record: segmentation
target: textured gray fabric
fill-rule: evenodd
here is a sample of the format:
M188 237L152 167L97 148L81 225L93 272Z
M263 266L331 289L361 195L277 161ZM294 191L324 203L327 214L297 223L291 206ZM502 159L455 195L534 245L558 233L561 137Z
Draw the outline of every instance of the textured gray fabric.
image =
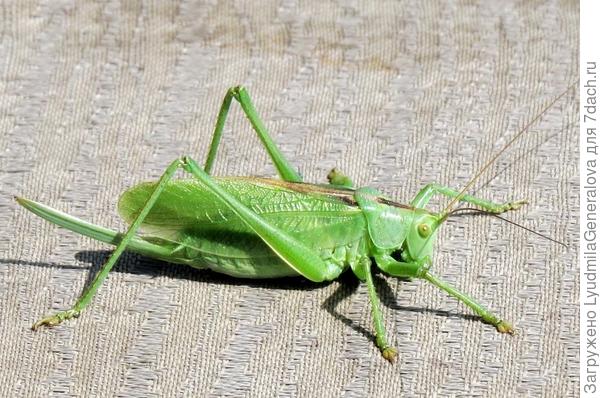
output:
M114 209L120 192L139 181L157 178L169 162L184 153L204 159L221 99L229 85L246 84L273 137L309 182L323 182L329 169L337 165L360 184L372 186L399 200L409 201L424 184L435 181L458 189L546 104L577 78L579 11L577 1L444 2L396 1L226 1L92 2L34 1L0 4L0 237L0 396L343 396L572 396L578 392L577 163L577 100L574 92L565 97L478 182L477 187L515 161L477 194L498 201L527 198L531 204L506 217L567 243L567 249L491 217L462 217L450 222L440 231L433 270L518 326L517 336L502 335L473 317L466 307L425 282L378 277L387 329L400 354L395 366L383 360L373 343L370 307L365 286L356 284L350 275L322 287L298 280L248 282L150 260L126 254L81 317L51 330L29 331L30 325L42 316L71 305L88 279L88 269L98 270L109 247L59 229L18 207L12 195L29 197L100 225L124 229ZM234 106L215 174L274 176L274 170L238 107ZM442 198L431 203L434 209L448 201Z

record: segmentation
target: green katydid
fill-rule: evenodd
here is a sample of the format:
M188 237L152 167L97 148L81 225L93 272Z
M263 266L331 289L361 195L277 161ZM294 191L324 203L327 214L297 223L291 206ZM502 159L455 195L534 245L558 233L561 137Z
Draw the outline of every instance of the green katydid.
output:
M372 188L354 188L351 179L335 169L328 175L329 185L304 183L300 175L288 162L270 137L244 87L235 87L228 90L218 116L209 152L203 169L190 157L181 157L170 164L158 182L142 183L123 193L118 204L119 213L130 225L124 234L91 224L38 203L22 198L16 199L22 206L49 221L73 231L116 246L115 250L72 308L42 319L31 326L34 330L43 325L52 326L79 315L89 303L125 249L168 262L186 264L196 268L208 269L240 278L269 278L301 276L314 282L331 281L350 268L357 278L366 283L371 303L377 346L387 360L393 361L398 352L389 344L372 275L372 260L382 272L395 277L425 279L465 304L486 322L496 327L499 332L513 334L513 327L468 296L432 274L430 270L434 239L438 229L453 212L453 205L460 201L474 205L488 213L497 214L519 208L526 201L518 201L499 204L467 195L466 191L491 163L565 93L558 97L521 131L460 191L433 184L426 185L408 205L396 203ZM229 109L233 99L238 101L275 165L281 180L261 178L237 177L214 178L210 176ZM424 208L435 193L451 198L451 202L438 214ZM193 178L176 180L171 179L178 169L186 170Z

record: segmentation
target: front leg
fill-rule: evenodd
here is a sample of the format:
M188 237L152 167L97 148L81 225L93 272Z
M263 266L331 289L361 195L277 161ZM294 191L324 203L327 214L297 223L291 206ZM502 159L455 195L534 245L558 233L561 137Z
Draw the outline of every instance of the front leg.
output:
M515 333L513 326L494 314L467 294L461 292L457 289L446 282L438 278L427 271L424 273L423 278L439 288L445 291L449 294L465 304L469 307L479 316L483 319L483 321L492 325L501 333L507 333L512 335Z
M376 254L375 259L377 264L380 269L389 275L401 278L421 278L429 269L431 265L431 261L428 257L420 261L406 262L397 261L389 255L385 254Z
M400 262L395 260L389 256L384 255L376 257L377 264L384 272L390 275L403 278L411 278L415 277L424 279L461 301L475 312L483 321L492 325L501 333L505 333L514 334L514 329L510 324L494 314L468 295L460 291L446 282L438 278L429 272L431 264L429 258L416 262Z
M424 208L431 199L434 194L440 194L448 197L454 199L460 195L458 191L440 185L435 183L427 184L423 189L422 188L412 201L411 205L418 208ZM477 198L466 194L460 196L460 201L472 204L480 207L490 212L498 214L511 210L516 210L528 202L525 200L521 200L499 204L483 199Z

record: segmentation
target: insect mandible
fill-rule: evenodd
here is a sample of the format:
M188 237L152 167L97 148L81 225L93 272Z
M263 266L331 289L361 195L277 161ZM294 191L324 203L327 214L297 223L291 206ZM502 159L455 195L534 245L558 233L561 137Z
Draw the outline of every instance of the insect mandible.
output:
M538 118L567 92L560 95L523 129L459 191L436 184L428 184L407 204L401 204L386 197L372 188L355 188L350 179L335 168L328 176L329 184L306 184L273 142L244 87L235 87L228 90L220 109L208 155L203 169L189 156L180 157L171 163L158 181L141 183L123 193L118 204L119 213L130 225L124 234L91 224L31 200L17 197L17 202L40 217L75 232L116 246L115 250L71 308L41 319L31 327L35 330L42 326L55 326L66 320L77 317L88 305L125 249L153 258L226 274L239 278L271 278L301 276L314 282L332 281L349 269L361 281L366 283L371 306L377 346L386 360L393 361L398 351L389 343L372 274L373 262L380 271L394 277L424 279L470 307L483 321L492 325L501 333L515 333L510 323L491 312L472 298L434 275L430 270L435 236L439 228L453 213L453 204L463 202L476 206L482 212L497 214L516 209L527 202L522 200L500 204L465 194L475 179ZM281 179L238 177L210 177L230 105L234 99L238 101L272 160ZM452 199L442 212L431 212L424 208L435 193ZM188 179L171 179L179 168L191 175Z

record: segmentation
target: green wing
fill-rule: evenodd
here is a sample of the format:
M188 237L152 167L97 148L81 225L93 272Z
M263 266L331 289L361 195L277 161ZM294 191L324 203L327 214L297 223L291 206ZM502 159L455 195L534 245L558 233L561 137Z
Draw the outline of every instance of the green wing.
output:
M201 259L218 266L216 270L236 276L261 277L294 275L293 271L284 266L277 268L272 265L281 265L276 255L231 211L215 199L196 179L183 179L169 183L142 224L143 238L149 241L159 240L172 242L176 248L174 256L189 259ZM365 236L366 224L361 211L352 200L352 191L330 189L316 185L284 182L276 180L234 177L214 179L220 186L270 223L287 232L315 250L326 260L337 248L358 242ZM125 192L120 199L118 208L121 216L130 224L152 192L155 183L142 183Z

